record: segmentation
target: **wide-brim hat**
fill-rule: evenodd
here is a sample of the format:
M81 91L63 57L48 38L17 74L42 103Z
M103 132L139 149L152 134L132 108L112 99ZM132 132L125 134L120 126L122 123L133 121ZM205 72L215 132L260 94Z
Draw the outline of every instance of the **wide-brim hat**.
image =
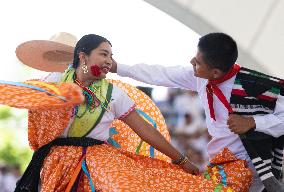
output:
M68 66L68 65L72 63L74 54L74 48L78 39L73 35L69 33L64 32L60 32L49 39L51 40L33 40L25 42L19 45L16 49L16 55L20 61L24 64L28 66L42 71L51 72L63 72Z

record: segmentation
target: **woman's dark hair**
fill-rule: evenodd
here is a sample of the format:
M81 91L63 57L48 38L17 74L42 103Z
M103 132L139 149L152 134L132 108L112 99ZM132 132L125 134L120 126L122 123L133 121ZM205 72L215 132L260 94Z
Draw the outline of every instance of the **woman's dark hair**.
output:
M210 67L219 69L224 72L228 72L232 66L233 66L236 61L238 56L238 52L237 45L234 39L228 35L223 33L209 33L209 34L202 36L199 40L198 46L199 50L202 54L205 61Z
M77 68L80 62L79 55L80 52L84 52L86 55L90 55L90 54L92 50L97 48L101 43L106 42L110 44L111 45L110 41L109 41L105 38L101 36L93 34L89 34L84 36L77 42L74 52L73 67L76 68Z

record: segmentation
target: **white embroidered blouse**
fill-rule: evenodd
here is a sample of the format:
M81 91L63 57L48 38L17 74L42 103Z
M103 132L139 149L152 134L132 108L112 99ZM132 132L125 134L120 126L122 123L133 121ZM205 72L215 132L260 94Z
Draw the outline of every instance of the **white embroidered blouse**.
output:
M114 119L120 119L124 117L129 113L135 108L135 104L133 100L128 96L126 92L125 92L117 86L113 85L113 87L110 104L110 110L105 112L100 122L87 136L96 139L106 141L109 137L109 130L110 126ZM51 73L46 77L43 80L47 82L60 82L61 77L63 73L56 72L52 72L54 73ZM69 125L65 130L62 136L66 138L69 129L74 119L75 118L72 118L69 123Z

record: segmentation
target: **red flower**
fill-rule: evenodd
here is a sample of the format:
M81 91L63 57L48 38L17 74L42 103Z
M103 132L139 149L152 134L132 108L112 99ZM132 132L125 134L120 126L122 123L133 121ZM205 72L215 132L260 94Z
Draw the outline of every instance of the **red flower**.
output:
M101 72L99 66L95 65L94 65L92 66L91 67L91 71L92 75L97 76L95 77L99 77L101 74Z

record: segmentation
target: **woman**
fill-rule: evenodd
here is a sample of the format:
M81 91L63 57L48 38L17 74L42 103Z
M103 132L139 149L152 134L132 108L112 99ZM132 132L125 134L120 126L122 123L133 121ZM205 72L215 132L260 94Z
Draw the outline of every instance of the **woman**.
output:
M81 87L86 98L85 103L76 107L73 112L74 114L69 126L65 130L61 137L85 137L95 139L101 141L106 141L109 137L109 129L110 125L114 119L120 119L128 125L145 141L155 148L168 156L175 162L181 165L182 168L189 173L198 174L198 169L189 160L168 143L168 141L153 127L144 120L135 110L135 104L121 89L105 80L106 75L110 69L112 64L112 53L110 41L100 36L91 34L81 38L76 45L73 66L66 70L62 77L61 82L70 82L75 83ZM48 170L53 166L53 159L58 150L64 153L65 146L54 148L45 160L45 163L42 168L42 172L41 191L58 191L65 190L66 184L68 184L68 179L61 179L66 172L70 175L66 178L70 178L72 174L72 165L65 173L61 173L61 176L54 179L52 181L46 178L53 176ZM108 145L104 144L99 146L91 146L83 148L79 146L73 147L68 147L67 151L73 148L78 156L77 161L86 153L86 159L89 159L88 155L99 148L103 149L103 151L108 150L105 155L110 153L119 154L120 152ZM94 162L96 158L87 160L87 165ZM51 182L54 187L49 186Z
M41 191L155 191L208 191L219 190L230 191L227 183L232 183L233 178L237 180L238 187L245 185L240 191L247 188L251 180L244 180L250 172L245 167L244 162L238 161L227 152L223 153L213 163L219 164L223 162L227 162L229 166L219 170L223 184L219 184L216 167L212 166L206 175L207 180L200 176L195 176L198 172L198 168L169 144L161 134L153 127L144 121L136 111L134 103L122 90L104 79L111 67L113 61L112 56L111 44L106 38L97 35L91 34L81 38L76 45L72 67L68 68L63 74L59 74L60 78L56 77L49 77L47 81L70 83L74 83L81 87L86 102L73 108L70 120L68 114L69 109L63 109L58 113L49 112L48 110L30 111L29 116L29 140L32 147L36 150L32 160L17 186L16 191L37 191L39 185ZM137 155L117 149L106 143L109 136L109 127L114 119L120 119L128 125L145 141L158 150L170 157L175 165L160 160ZM232 167L237 168L237 173L231 172ZM231 173L226 178L224 170ZM67 126L58 126L57 121Z

